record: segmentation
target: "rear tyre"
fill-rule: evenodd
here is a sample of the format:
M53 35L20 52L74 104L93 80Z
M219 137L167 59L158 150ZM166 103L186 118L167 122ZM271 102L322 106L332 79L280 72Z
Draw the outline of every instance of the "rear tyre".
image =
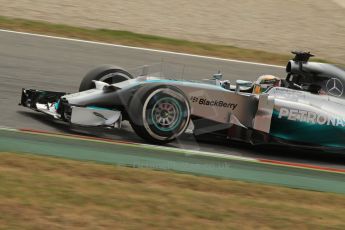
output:
M159 86L155 87L149 86L141 89L134 95L129 108L130 121L133 128L137 135L146 140L153 143L160 144L168 143L176 138L184 132L188 126L190 119L190 107L188 101L182 92L180 92L177 88L169 86Z
M109 65L104 65L96 68L88 72L85 76L81 82L79 89L79 92L95 88L95 84L94 84L93 80L101 81L110 84L118 83L126 80L133 79L133 76L123 69L115 66Z

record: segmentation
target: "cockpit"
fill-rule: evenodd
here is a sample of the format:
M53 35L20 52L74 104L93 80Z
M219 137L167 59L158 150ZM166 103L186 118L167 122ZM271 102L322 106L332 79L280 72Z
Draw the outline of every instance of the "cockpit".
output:
M315 94L325 94L336 97L345 98L345 71L337 66L329 64L316 62L309 62L309 58L315 56L307 52L292 52L296 56L291 60L289 61L286 67L287 76L284 80L276 76L270 75L265 75L259 76L255 82L237 80L235 85L231 85L229 81L225 80L221 80L222 74L218 73L213 76L213 81L224 88L233 91L237 91L245 93L261 94L274 87L281 87L303 91L309 92Z

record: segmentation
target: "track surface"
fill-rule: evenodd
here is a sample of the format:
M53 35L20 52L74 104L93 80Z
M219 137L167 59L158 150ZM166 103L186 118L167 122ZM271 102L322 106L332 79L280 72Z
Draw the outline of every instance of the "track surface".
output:
M221 69L225 79L233 80L237 79L252 80L265 73L274 74L282 77L286 76L283 68L202 58L168 53L162 53L145 50L130 49L122 47L108 46L48 38L4 32L0 32L0 125L18 128L28 128L69 133L74 131L69 129L65 125L53 122L46 117L17 106L19 100L21 87L72 92L77 91L80 82L84 74L90 69L101 64L114 64L127 68L133 68L140 65L159 62L163 59L166 62L182 63L186 65L184 77L190 79L204 79ZM334 154L275 149L256 149L237 144L227 145L196 143L190 135L186 135L170 145L172 146L197 150L212 151L234 155L312 164L340 168L345 168L345 156ZM132 131L129 125L125 125L125 129L104 134L103 137L142 142Z

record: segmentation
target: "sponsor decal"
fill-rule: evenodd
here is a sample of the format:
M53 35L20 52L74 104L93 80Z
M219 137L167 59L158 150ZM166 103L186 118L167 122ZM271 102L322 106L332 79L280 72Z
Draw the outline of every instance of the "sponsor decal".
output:
M303 110L293 109L284 108L280 108L279 114L278 117L280 119L285 118L292 121L304 122L312 124L325 125L330 126L341 127L345 127L345 122L344 118L333 116L329 116L322 114L320 114L313 112Z
M193 96L190 99L190 100L192 103L196 103L202 105L214 107L220 107L229 108L233 110L235 110L238 105L238 104L233 103L229 102L226 102L222 100L209 100L205 98L201 98Z
M341 97L343 94L344 88L342 83L339 79L335 78L332 78L328 80L326 84L327 93L330 95L337 97Z

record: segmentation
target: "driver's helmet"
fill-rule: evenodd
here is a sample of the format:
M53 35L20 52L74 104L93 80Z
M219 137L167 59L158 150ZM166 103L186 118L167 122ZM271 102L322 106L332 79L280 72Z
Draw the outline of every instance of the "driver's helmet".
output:
M281 85L281 79L275 76L271 75L261 75L254 84L253 93L256 94L260 94L264 92L273 87L280 87Z

